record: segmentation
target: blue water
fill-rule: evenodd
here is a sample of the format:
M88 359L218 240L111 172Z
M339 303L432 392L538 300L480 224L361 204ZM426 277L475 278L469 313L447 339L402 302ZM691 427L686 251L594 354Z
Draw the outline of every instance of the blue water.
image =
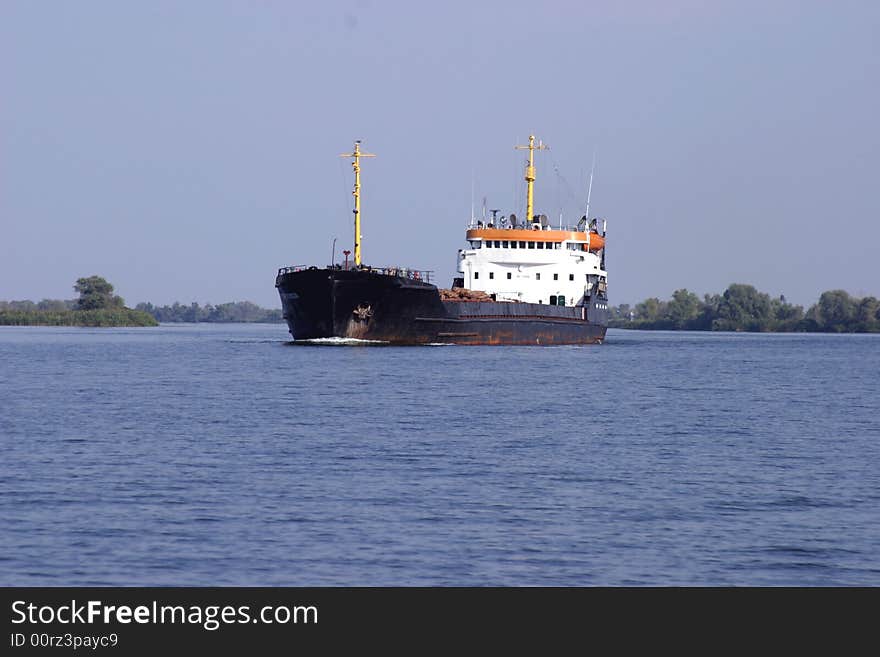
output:
M289 345L283 325L165 325L149 329L1 328L0 337L0 585L880 585L880 335L755 335L609 331L607 344L587 347L346 347Z

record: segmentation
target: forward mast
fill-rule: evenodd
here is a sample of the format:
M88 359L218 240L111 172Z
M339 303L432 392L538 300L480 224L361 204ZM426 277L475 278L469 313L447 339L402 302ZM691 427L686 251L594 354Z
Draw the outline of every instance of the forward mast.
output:
M362 239L361 228L360 189L360 165L359 161L361 157L376 157L375 154L360 152L361 139L354 142L354 148L352 153L341 154L340 157L349 157L353 158L352 164L355 177L353 192L354 200L354 265L358 267L362 264L361 251L361 243Z

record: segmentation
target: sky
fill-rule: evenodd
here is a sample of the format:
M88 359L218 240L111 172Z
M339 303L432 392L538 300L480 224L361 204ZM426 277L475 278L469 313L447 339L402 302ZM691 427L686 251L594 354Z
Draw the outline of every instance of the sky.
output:
M880 38L880 2L764 0L702 2L695 0L441 2L228 0L43 2L4 0L0 2L0 299L72 298L75 279L95 274L106 277L129 304L252 301L266 307L280 307L273 280L279 266L326 263L352 245L352 165L338 154L350 151L356 138L377 158L362 161L363 262L433 270L442 286L450 285L473 206L525 214L524 153L513 149L534 134L551 148L536 154L535 210L572 224L584 213L591 163L596 157L590 214L607 219L609 296L615 306L687 288L702 296L739 281L807 306L830 288L880 297Z

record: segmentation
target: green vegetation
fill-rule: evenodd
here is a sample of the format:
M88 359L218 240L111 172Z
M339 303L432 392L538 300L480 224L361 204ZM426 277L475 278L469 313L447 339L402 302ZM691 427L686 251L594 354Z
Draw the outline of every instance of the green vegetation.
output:
M97 275L78 279L73 288L81 295L75 300L53 300L45 299L38 303L23 301L0 302L0 325L15 326L63 326L108 327L157 326L158 322L147 313L125 307L122 297L113 295L113 285Z
M0 311L0 325L13 326L70 326L93 327L126 327L157 326L158 322L148 314L127 308L121 308L114 310L84 310L50 311Z
M188 306L176 302L172 305L157 307L150 303L139 303L135 309L148 313L159 322L245 322L249 323L262 322L279 322L283 321L281 309L263 309L250 301L225 303L214 306L208 303L203 307L194 302Z
M91 276L78 279L73 287L79 295L78 299L70 300L45 299L37 303L30 301L0 301L0 325L27 326L157 326L159 322L282 322L281 309L264 309L249 301L200 306L197 302L187 306L175 302L172 306L155 306L150 303L139 303L135 309L126 308L122 297L114 295L114 286L100 276Z
M702 300L695 294L685 289L676 290L668 302L653 298L642 301L632 308L626 304L612 308L610 326L617 328L668 330L744 331L759 332L880 332L880 300L870 296L862 298L852 297L843 290L825 291L820 297L818 302L805 311L802 306L789 304L784 296L774 299L750 285L733 284L722 294L705 295Z
M120 308L124 308L124 299L113 295L114 286L100 276L93 276L86 278L79 278L73 288L81 295L76 302L76 309L81 310L102 310Z

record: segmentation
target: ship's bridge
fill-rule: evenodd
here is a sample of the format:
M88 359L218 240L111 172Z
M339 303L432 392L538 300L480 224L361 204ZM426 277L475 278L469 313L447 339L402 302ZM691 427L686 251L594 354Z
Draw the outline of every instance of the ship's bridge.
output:
M536 228L531 230L512 228L481 228L471 228L467 232L467 239L473 248L481 248L483 244L488 248L518 248L551 249L563 248L561 244L575 245L579 245L581 251L597 252L604 248L605 238L596 231L582 231L575 229L563 229L557 230Z

